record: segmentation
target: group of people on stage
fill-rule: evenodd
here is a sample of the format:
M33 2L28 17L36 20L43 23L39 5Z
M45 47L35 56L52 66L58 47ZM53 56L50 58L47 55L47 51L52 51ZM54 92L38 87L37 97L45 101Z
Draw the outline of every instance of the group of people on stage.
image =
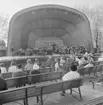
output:
M17 55L21 56L25 56L40 55L45 55L60 54L76 54L74 53L79 54L81 54L82 52L82 54L86 52L86 48L83 46L81 46L77 45L79 46L75 45L70 47L64 46L65 47L60 47L60 46L54 43L50 46L49 47L37 48L32 49L34 48L29 48L25 49L21 48L17 51L16 52L14 48L13 47L11 51L13 56Z

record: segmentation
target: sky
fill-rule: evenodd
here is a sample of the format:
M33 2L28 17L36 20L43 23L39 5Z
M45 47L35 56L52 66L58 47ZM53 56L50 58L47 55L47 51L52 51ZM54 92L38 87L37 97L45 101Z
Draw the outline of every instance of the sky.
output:
M6 14L9 15L10 18L17 12L25 8L26 8L37 5L46 4L57 4L67 6L74 8L77 6L77 7L80 6L87 5L85 6L94 7L96 5L103 5L103 0L0 0L0 13Z

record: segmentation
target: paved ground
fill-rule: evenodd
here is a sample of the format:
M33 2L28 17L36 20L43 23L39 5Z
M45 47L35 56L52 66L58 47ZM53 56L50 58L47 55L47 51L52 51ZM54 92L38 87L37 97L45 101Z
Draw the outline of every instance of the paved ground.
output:
M81 88L82 95L83 99L83 101L81 101L76 98L75 98L71 95L69 93L69 89L67 92L68 94L65 95L67 96L62 96L61 97L60 92L53 93L48 95L46 95L42 98L44 98L44 105L78 105L83 102L85 101L89 101L90 100L98 97L103 96L103 87L99 86L96 86L95 89L92 89L92 86L90 82L86 81L82 87ZM30 98L29 99L29 105L40 105L36 103L36 98L34 97ZM7 105L23 105L23 101L16 101L18 102L14 102L6 104ZM75 96L79 98L78 95L75 95Z

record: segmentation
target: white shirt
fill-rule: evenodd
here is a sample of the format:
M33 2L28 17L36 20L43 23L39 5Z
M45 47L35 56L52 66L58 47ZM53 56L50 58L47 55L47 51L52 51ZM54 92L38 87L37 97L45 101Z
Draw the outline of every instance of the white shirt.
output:
M75 79L80 77L80 74L76 71L71 71L67 73L62 77L63 81Z
M18 70L16 66L14 65L12 66L10 66L8 70L8 72L18 72Z
M33 70L38 70L39 69L39 65L36 63L34 63L33 68Z
M57 63L59 62L55 63L55 70L56 72L59 68L59 64Z
M1 73L7 73L7 71L5 67L0 67L1 69Z

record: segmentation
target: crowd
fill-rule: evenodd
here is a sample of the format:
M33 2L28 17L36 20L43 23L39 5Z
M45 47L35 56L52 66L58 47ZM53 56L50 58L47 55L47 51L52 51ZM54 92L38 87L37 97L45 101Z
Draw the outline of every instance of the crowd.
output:
M49 67L54 68L55 73L56 72L60 71L64 71L65 72L62 78L63 81L75 79L80 77L80 74L78 73L78 69L81 68L93 67L94 65L94 61L92 57L93 55L91 53L87 53L87 52L80 58L74 54L71 54L71 55L67 57L61 56L56 57L50 56L48 56L48 59L42 64L40 64L40 62L36 57L34 62L30 59L27 60L25 64L25 65L18 64L20 65L17 66L15 62L16 61L11 61L11 64L9 68L7 69L9 70L6 69L4 64L2 63L1 62L0 69L0 74L8 72L12 72L12 77L14 77L26 75L25 73L26 73L25 71L29 70L29 74L39 74L42 72L38 71L41 69L39 68L46 67L44 68ZM4 84L2 85L0 85L0 90L4 90L7 89L7 85L4 79L0 78L0 83ZM65 94L65 90L63 90L61 94L63 97ZM19 74L17 73L20 72Z
M83 46L75 45L70 47L64 46L65 47L60 47L60 46L54 43L51 45L51 46L39 48L34 48L36 49L31 48L23 49L21 48L17 51L16 52L14 48L11 49L11 51L13 56L17 55L20 56L25 56L40 55L45 55L60 54L82 54L80 53L84 54L86 52L86 48Z

